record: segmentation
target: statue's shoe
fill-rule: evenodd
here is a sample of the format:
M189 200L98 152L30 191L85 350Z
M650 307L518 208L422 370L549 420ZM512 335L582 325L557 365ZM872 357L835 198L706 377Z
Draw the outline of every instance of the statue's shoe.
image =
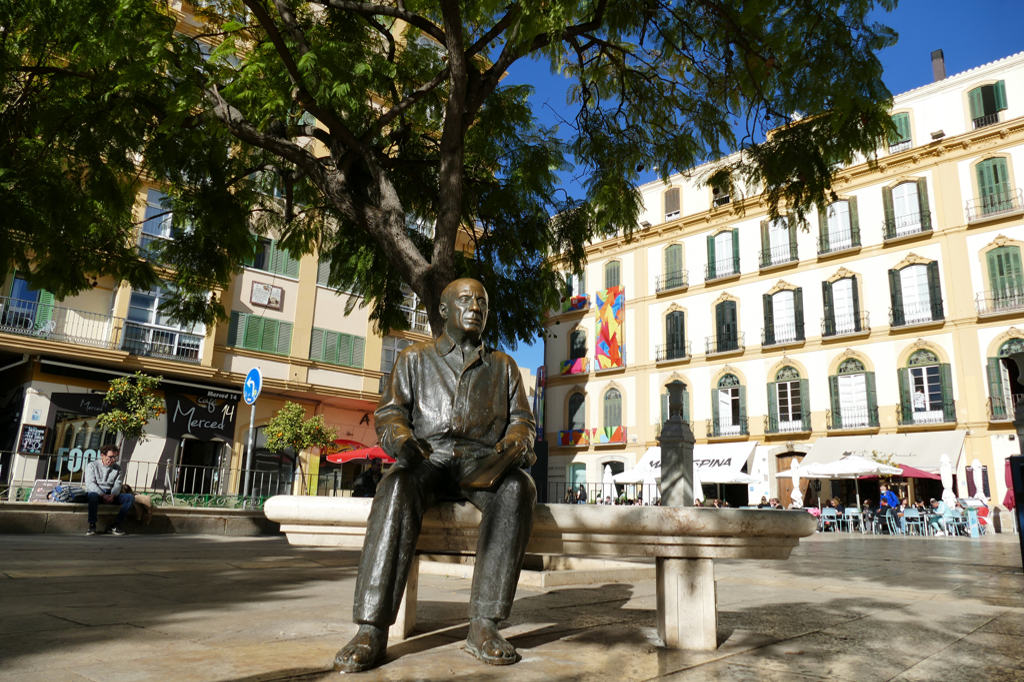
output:
M376 666L383 659L386 652L387 640L387 631L372 625L360 625L359 630L349 643L337 653L334 662L334 670L341 672L351 673L364 671Z
M520 659L515 649L505 638L500 635L493 621L482 620L479 626L475 621L471 624L470 633L466 642L466 651L484 663L490 665L510 665L515 663Z

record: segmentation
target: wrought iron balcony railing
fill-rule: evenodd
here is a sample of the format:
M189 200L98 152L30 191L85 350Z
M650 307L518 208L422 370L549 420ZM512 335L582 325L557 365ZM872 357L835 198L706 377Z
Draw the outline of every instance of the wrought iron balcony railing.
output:
M944 318L943 303L940 299L935 301L911 304L906 304L890 309L890 327L900 327L942 321Z
M909 140L903 140L889 145L888 150L890 154L895 154L910 149L912 141L908 139Z
M729 418L709 419L706 423L706 436L709 438L718 437L749 436L748 421L748 417L741 417L736 420Z
M764 428L766 434L796 433L807 432L811 431L810 411L802 411L797 419L784 418L780 415L769 415L764 418Z
M111 349L118 348L124 319L30 301L0 297L0 332L32 337L72 344Z
M998 123L998 112L973 119L973 129L977 129Z
M691 342L687 341L683 343L664 344L655 346L655 361L660 362L683 359L687 358L691 356Z
M768 346L781 345L792 343L800 342L805 340L804 327L802 320L795 324L775 324L773 328L767 328L762 330L762 346Z
M774 266L798 261L797 245L795 241L790 244L771 248L760 251L759 258L760 268L762 269Z
M1021 400L1024 400L1024 394L1016 394L1008 397L1004 396L990 398L986 404L990 421L1011 421L1014 419L1015 411Z
M203 340L202 336L175 330L164 329L149 325L145 325L125 321L124 326L124 336L122 348L132 354L184 362L192 364L200 364L200 351Z
M817 249L818 255L823 255L837 252L861 246L859 229L851 229L847 230L837 231L834 233L828 233L825 237L819 236L817 239Z
M705 270L705 281L710 281L735 276L740 274L740 270L739 257L737 256L706 265Z
M976 307L979 315L993 315L1024 310L1024 287L1009 287L1002 290L980 292L976 294Z
M404 306L400 307L412 331L423 333L430 333L430 327L428 317L426 311L411 308Z
M835 431L853 429L871 428L879 426L879 416L877 406L868 408L848 408L837 411L831 410L826 410L826 428L830 431Z
M949 400L943 400L940 405L929 405L923 401L917 405L901 403L898 407L897 411L898 425L938 424L943 423L956 423L955 401Z
M858 315L842 315L822 318L821 328L823 337L836 337L866 332L870 332L869 319L869 313L865 312Z
M655 288L658 293L669 290L688 286L688 271L684 269L656 276L655 284Z
M706 355L712 355L740 351L744 350L745 346L745 333L741 332L735 335L725 336L721 337L711 336L706 337Z
M1018 188L1005 192L997 192L984 197L967 200L965 207L966 216L968 223L1024 210L1024 199L1022 199L1022 190Z
M930 211L922 211L896 217L891 220L885 220L883 226L883 234L884 240L891 240L897 238L932 231Z

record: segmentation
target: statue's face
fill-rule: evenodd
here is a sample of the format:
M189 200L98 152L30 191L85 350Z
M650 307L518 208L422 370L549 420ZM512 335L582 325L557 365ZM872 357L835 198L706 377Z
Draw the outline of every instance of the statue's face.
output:
M454 282L440 306L441 315L446 319L446 328L451 335L453 331L459 336L465 335L477 337L482 333L486 323L488 308L488 296L481 283L474 280L465 279Z

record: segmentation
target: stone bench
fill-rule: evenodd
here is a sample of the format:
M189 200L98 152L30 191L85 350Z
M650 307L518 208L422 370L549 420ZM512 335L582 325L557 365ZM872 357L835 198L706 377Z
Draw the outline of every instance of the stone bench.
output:
M657 617L658 633L669 648L717 649L717 615L713 559L787 559L800 538L815 533L816 518L802 511L537 504L528 553L590 557L656 557ZM275 496L266 502L264 510L268 519L278 523L293 545L362 549L371 499L289 496ZM444 503L433 508L425 515L417 549L419 553L474 553L481 514L469 503ZM419 561L413 563L400 614L390 633L393 639L403 640L415 627Z

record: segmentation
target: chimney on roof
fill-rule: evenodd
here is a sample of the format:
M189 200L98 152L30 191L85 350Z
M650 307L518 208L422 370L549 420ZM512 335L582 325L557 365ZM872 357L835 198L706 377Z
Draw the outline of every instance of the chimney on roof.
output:
M934 83L946 79L946 73L943 52L940 48L939 50L932 51L931 55Z

